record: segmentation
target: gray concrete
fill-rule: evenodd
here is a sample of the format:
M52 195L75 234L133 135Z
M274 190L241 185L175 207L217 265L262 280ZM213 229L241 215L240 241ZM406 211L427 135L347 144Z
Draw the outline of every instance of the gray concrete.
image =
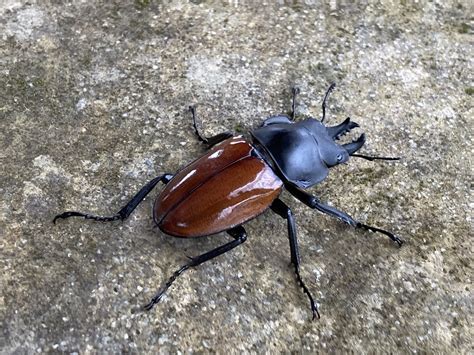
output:
M355 6L336 1L291 1L255 6L252 1L201 1L162 3L153 0L60 2L4 0L0 2L0 179L1 347L3 353L63 352L67 353L181 351L252 351L466 353L473 351L472 228L469 184L472 179L473 68L472 1L364 1ZM250 238L243 246L180 277L160 304L147 314L138 310L188 255L195 255L229 239L223 235L194 240L170 238L154 228L150 210L155 193L148 197L128 221L105 224L75 219L51 223L54 215L69 208L105 214L118 210L136 190L153 177L164 172L173 172L205 151L193 136L187 105L196 103L206 136L228 129L246 133L269 115L289 111L290 86L299 85L298 118L320 115L321 97L331 81L339 84L330 101L329 123L335 124L350 115L368 135L364 152L404 157L400 163L369 162L354 158L346 165L332 170L329 178L310 191L367 223L391 230L407 241L400 250L382 235L358 231L307 208L285 194L284 199L293 208L298 224L304 278L318 300L322 318L311 322L308 300L297 285L290 265L285 222L269 211L246 225Z

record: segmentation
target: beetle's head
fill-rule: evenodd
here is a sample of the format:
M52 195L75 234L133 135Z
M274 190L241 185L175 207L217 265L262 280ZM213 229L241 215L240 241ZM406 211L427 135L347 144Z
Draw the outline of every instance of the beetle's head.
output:
M273 116L266 120L262 126L252 132L253 139L269 156L277 169L284 177L288 181L303 189L314 185L325 179L329 172L329 168L345 162L359 149L363 146L365 139L363 134L355 141L345 144L339 144L338 139L359 125L347 119L337 126L327 127L319 120L312 118L297 122L293 122L286 116Z
M351 121L349 117L346 120L337 126L327 127L323 124L317 121L317 123L311 133L317 137L319 151L321 158L328 167L332 167L342 163L346 163L350 156L360 149L365 144L365 135L363 134L358 138L350 143L342 144L338 144L337 141L344 135L360 125Z

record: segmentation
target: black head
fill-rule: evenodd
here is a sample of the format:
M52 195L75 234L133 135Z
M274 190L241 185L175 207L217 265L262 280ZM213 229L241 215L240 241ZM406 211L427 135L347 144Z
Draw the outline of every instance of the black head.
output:
M286 180L302 188L307 188L321 182L327 175L330 168L348 161L349 157L361 148L365 142L365 137L363 133L358 139L346 144L338 144L338 139L359 125L347 119L337 126L327 127L321 122L313 118L294 123L284 116L277 116L266 120L263 126L252 132L252 136L265 150L271 157L277 168Z

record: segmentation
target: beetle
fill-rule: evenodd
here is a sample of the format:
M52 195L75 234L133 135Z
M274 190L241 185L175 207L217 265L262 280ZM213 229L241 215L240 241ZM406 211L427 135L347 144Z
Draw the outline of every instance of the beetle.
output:
M174 174L165 173L148 182L122 209L112 216L100 216L74 211L67 211L56 216L52 222L75 216L103 222L125 220L160 181L166 185L155 201L153 208L153 220L162 232L175 237L192 238L227 232L233 240L199 256L193 257L175 272L144 308L149 311L162 297L167 290L182 273L233 249L246 241L247 234L242 224L256 217L269 208L287 221L291 261L299 284L309 299L313 319L320 316L314 299L300 274L300 257L293 211L278 197L284 189L309 207L339 219L351 226L383 234L401 246L404 241L388 231L361 223L345 213L324 203L304 190L323 181L331 168L348 161L351 156L371 160L399 160L395 158L355 154L365 144L365 134L349 143L337 144L339 138L360 125L348 118L339 125L329 127L324 125L328 97L334 88L333 83L326 92L322 104L322 120L311 118L295 122L295 102L299 89L292 88L292 115L278 115L267 118L257 129L251 131L252 141L226 132L207 138L198 131L195 107L190 107L195 135L210 149L205 154Z

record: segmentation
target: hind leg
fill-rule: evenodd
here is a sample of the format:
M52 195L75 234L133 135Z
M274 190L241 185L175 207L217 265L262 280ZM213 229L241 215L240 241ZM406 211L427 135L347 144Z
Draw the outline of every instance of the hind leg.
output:
M191 257L189 262L184 265L173 274L162 288L158 292L147 305L144 306L145 310L149 310L153 308L153 306L159 302L164 294L172 284L180 275L191 267L195 267L201 264L227 252L233 249L246 241L247 237L245 229L241 226L237 226L227 231L234 239L234 240L218 247L208 252L203 254L196 257Z

